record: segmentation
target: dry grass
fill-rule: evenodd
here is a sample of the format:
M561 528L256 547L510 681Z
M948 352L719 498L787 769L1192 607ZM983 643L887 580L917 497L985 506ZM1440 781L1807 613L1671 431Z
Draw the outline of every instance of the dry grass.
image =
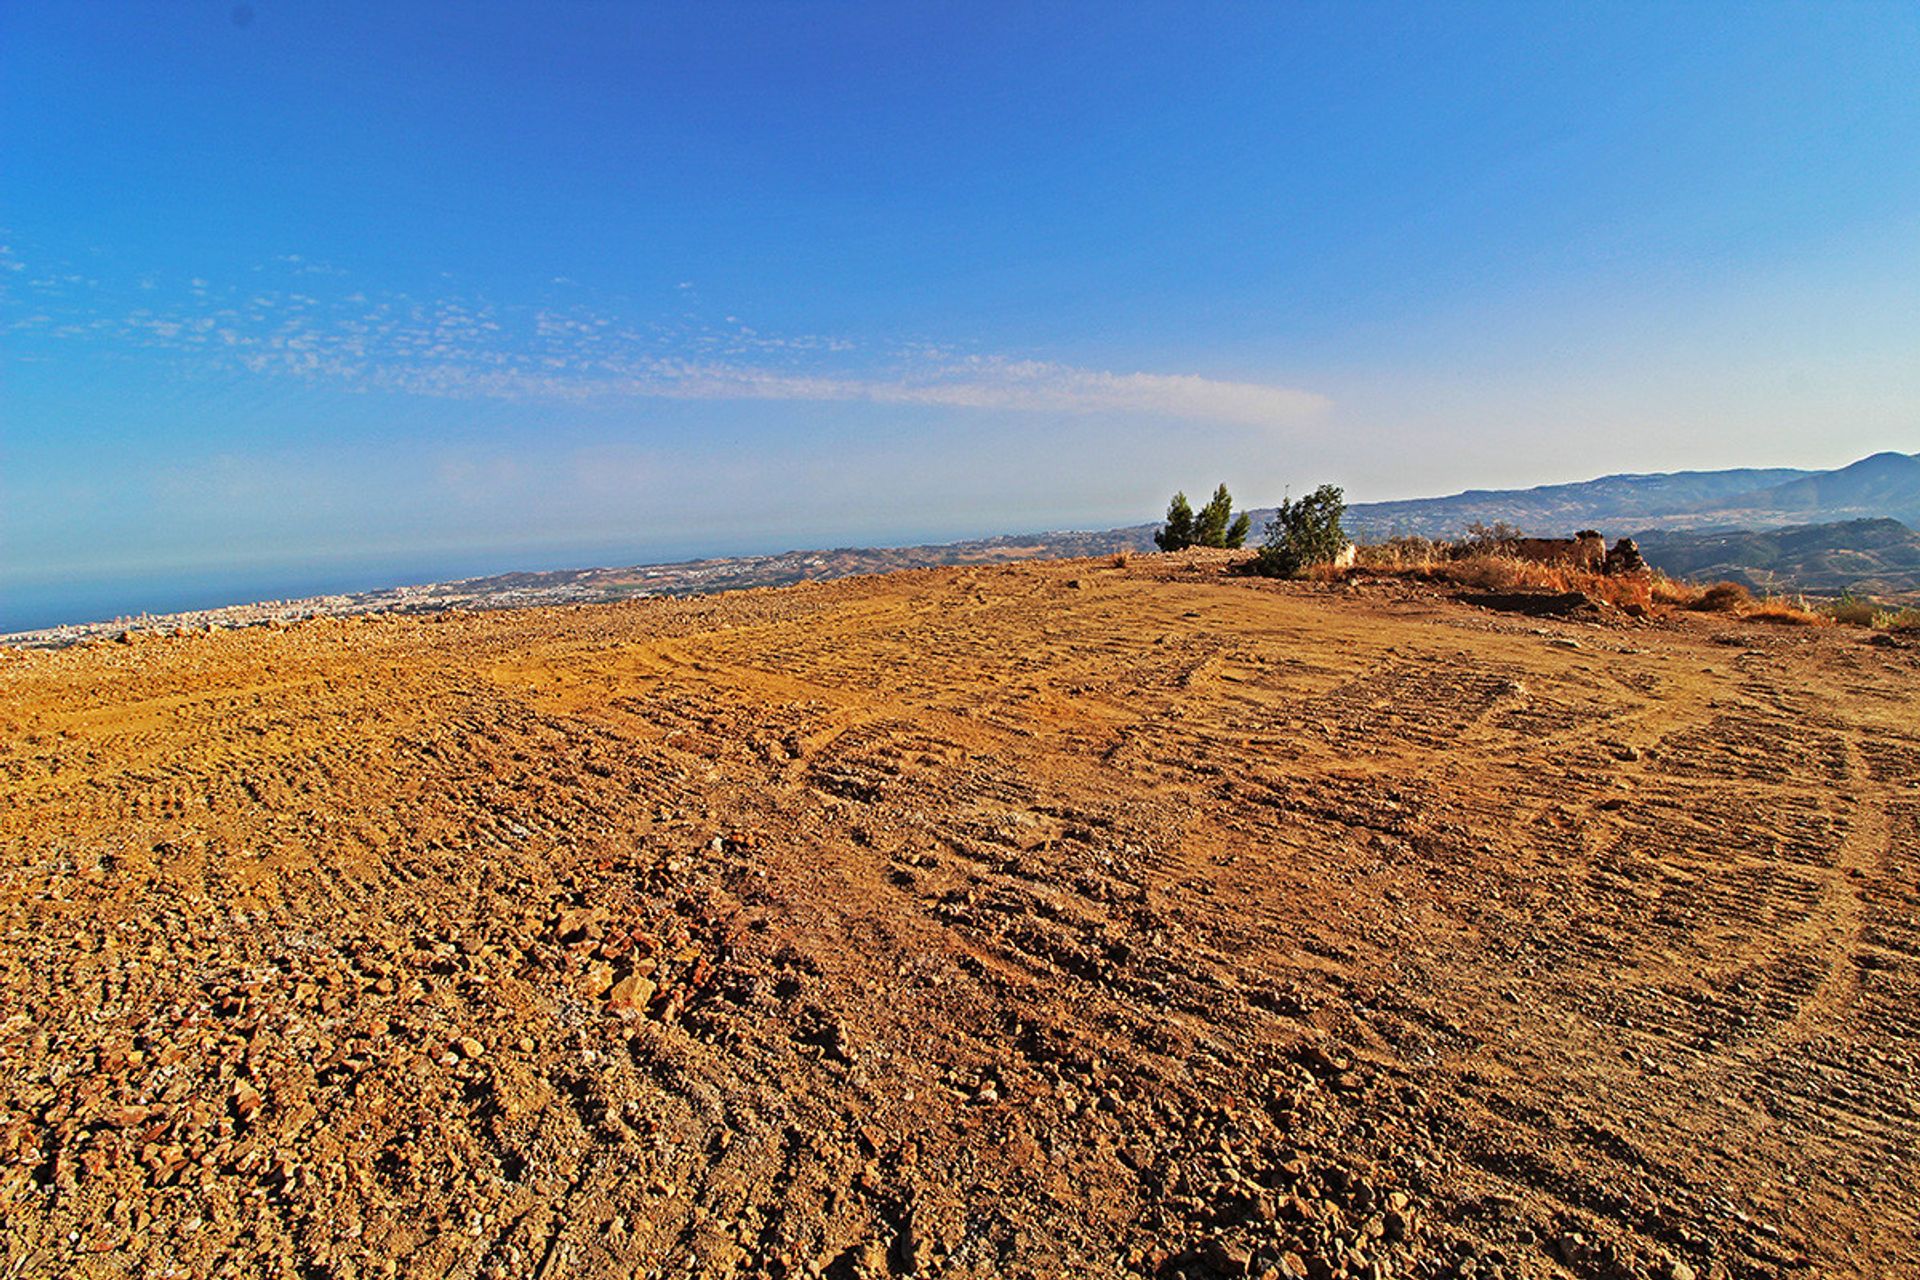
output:
M1609 575L1561 565L1546 564L1493 552L1458 548L1421 539L1398 539L1385 544L1361 547L1353 570L1319 566L1308 576L1320 581L1339 581L1357 572L1444 582L1483 591L1528 591L1579 592L1592 599L1637 614L1651 614L1662 608L1714 612L1762 622L1793 625L1829 625L1835 620L1831 612L1815 610L1805 600L1757 599L1741 583L1723 582L1701 587L1669 578L1657 572Z
M1692 606L1702 593L1700 589L1690 584L1678 581L1656 572L1652 575L1651 592L1653 602L1657 605L1684 608Z
M1684 607L1706 612L1744 613L1755 604L1750 590L1739 583L1724 581L1707 586L1695 600Z
M1878 630L1905 631L1920 629L1920 608L1888 603L1870 598L1861 598L1848 595L1821 608L1821 613L1835 623Z
M1111 567L1118 569L1127 568L1131 560L1131 552L1124 550L1112 554L1110 561Z
M1656 575L1605 575L1562 565L1551 565L1490 552L1474 552L1456 557L1448 554L1445 545L1410 539L1375 547L1361 547L1355 570L1335 570L1325 565L1313 575L1323 580L1336 580L1356 571L1444 582L1485 591L1526 591L1580 592L1595 600L1618 607L1652 611Z
M1747 619L1776 624L1814 626L1830 626L1834 624L1831 616L1812 609L1804 599L1793 601L1771 597L1756 603L1739 615Z

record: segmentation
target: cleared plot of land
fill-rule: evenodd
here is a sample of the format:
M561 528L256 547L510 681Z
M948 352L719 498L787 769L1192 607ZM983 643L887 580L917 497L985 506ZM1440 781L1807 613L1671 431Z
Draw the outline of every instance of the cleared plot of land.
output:
M644 1274L1119 1274L1887 1276L1920 1267L1920 661L1838 630L1775 630L1698 618L1634 629L1532 623L1391 585L1344 593L1226 578L1204 557L926 571L713 599L432 619L348 621L0 657L0 1275L609 1276Z

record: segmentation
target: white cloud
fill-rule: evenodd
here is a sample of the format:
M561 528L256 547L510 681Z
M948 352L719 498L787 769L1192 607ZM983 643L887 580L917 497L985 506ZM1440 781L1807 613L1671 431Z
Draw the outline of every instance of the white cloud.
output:
M79 321L42 332L167 351L188 368L196 358L211 366L333 384L346 389L453 398L564 401L597 399L770 400L915 405L992 411L1124 415L1260 426L1294 424L1329 407L1328 399L1308 390L1186 373L1108 370L999 355L964 355L930 344L863 345L832 334L764 334L734 314L717 324L689 318L641 322L580 307L505 306L474 298L421 299L344 290L323 298L312 292L311 263L291 254L279 260L301 285L246 289L244 311L211 303L207 279L193 276L188 290L168 302L143 287L138 307L103 296L69 304L56 286L38 290L40 307ZM17 316L6 327L20 332L36 323Z
M602 384L583 382L573 389L577 395L622 394L689 399L754 399L912 404L989 410L1136 414L1252 425L1277 425L1295 422L1328 408L1330 401L1315 393L1271 385L1218 380L1192 375L1106 372L1056 363L983 358L917 369L892 377L849 377L797 374L728 365L666 367L644 376Z

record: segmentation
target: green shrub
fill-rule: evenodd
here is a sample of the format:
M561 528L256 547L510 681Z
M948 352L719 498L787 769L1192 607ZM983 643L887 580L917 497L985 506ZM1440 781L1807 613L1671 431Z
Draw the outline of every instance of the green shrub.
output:
M1297 502L1284 498L1278 506L1276 517L1267 527L1267 541L1260 549L1252 567L1255 572L1270 577L1296 577L1313 565L1334 561L1349 540L1340 524L1345 508L1343 491L1334 485L1323 485Z
M1886 615L1886 611L1872 599L1861 599L1848 592L1828 607L1827 611L1836 622L1846 625L1869 627L1876 625L1876 620Z

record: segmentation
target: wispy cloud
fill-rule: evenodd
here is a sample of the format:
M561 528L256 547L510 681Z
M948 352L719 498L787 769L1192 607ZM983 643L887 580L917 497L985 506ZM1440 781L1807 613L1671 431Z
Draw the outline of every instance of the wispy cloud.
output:
M167 352L183 366L305 380L347 389L438 397L540 401L643 399L857 402L1004 411L1133 415L1266 426L1295 423L1328 407L1324 396L1294 388L1181 373L1108 370L920 345L865 343L834 335L769 333L731 314L719 321L687 318L683 285L671 320L637 318L632 307L575 304L513 305L454 295L423 298L353 286L346 273L289 254L226 287L201 276L171 283L146 274L124 289L64 270L24 270L12 252L0 248L0 259L15 275L0 302L7 332L20 339L91 343L114 350ZM568 299L582 291L568 281Z

